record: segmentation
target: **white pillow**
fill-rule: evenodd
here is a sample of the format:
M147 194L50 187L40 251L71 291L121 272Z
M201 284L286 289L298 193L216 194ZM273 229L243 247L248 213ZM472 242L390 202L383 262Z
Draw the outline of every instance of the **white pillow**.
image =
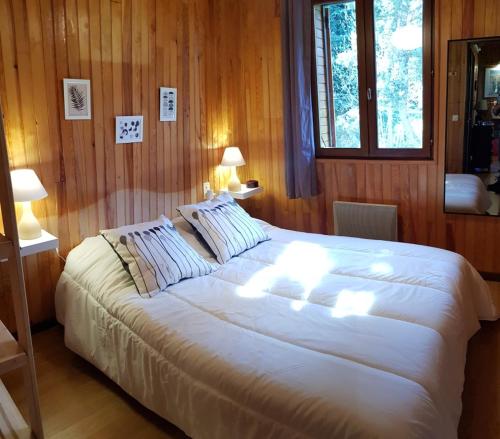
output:
M170 221L162 215L159 220L145 223L121 227L114 229L101 231L102 235L114 249L131 275L138 291L143 296L150 297L185 278L202 276L211 273L216 268L206 261L193 250L180 235Z
M229 194L222 194L212 200L190 205L180 206L177 211L199 232L212 250L221 264L262 242L270 239L267 234L254 219L249 216L234 200Z
M177 216L171 220L173 225L174 225L179 233L192 248L202 257L210 262L216 262L215 255L207 244L204 239L198 231L187 221L181 216Z

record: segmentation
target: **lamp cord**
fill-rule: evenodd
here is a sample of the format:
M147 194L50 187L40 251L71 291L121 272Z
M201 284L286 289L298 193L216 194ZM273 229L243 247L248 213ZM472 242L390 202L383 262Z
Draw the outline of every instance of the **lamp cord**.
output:
M66 259L62 256L61 255L59 251L59 248L56 248L56 252L58 257L65 263L66 263Z

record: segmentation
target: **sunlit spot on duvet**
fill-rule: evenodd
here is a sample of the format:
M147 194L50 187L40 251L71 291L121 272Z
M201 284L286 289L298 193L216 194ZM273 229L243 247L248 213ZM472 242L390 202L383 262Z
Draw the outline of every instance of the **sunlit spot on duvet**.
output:
M290 307L295 311L300 311L306 305L306 301L302 300L292 300Z
M379 263L374 263L370 265L370 269L371 273L376 274L381 274L385 275L392 274L394 270L393 269L392 265L389 264L385 262L377 262Z
M252 276L246 284L238 287L236 292L240 297L251 298L257 298L262 297L272 290L278 283L278 282L286 287L287 282L299 284L301 289L300 298L291 301L291 308L299 312L305 305L313 289L321 282L322 278L330 272L336 264L329 254L328 250L317 244L295 241L288 244L283 251L278 257L273 265L260 270Z
M332 310L332 316L338 318L345 317L351 315L367 315L373 304L375 299L373 293L369 291L353 291L345 289L339 293L335 307Z
M392 250L386 249L382 249L376 253L375 256L378 257L385 257L394 256L394 252Z

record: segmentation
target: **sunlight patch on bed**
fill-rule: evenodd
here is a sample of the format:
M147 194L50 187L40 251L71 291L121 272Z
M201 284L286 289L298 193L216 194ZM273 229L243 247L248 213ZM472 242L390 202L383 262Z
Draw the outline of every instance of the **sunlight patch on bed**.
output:
M332 316L338 318L345 317L351 315L356 315L360 316L367 315L373 304L375 299L373 292L367 291L353 291L345 289L339 293L335 307L332 310Z
M290 305L293 310L296 311L300 311L305 306L307 302L304 300L293 300Z
M280 282L289 282L300 285L300 297L292 301L290 307L296 311L300 311L305 306L312 291L321 281L323 277L331 271L336 264L329 254L328 250L317 244L297 241L293 241L286 246L284 250L278 257L273 265L265 268L255 273L245 285L238 287L236 292L240 297L251 298L257 298L262 297L267 294L270 290Z
M370 265L370 269L371 273L376 274L388 275L393 273L394 271L393 267L391 264L384 262L377 262L379 263L374 263Z
M378 257L387 257L394 256L394 252L392 250L386 249L382 249L376 253L375 256Z
M260 298L266 295L268 290L270 286L274 284L275 280L275 270L273 266L267 267L259 271L254 275L251 278L245 285L239 286L236 290L238 296L246 298Z

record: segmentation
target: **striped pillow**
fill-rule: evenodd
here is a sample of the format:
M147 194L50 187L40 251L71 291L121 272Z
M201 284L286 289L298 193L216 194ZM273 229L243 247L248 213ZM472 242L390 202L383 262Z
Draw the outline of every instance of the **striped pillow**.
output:
M150 297L183 279L206 275L215 270L214 266L205 260L194 251L179 234L171 222L162 215L159 220L135 225L120 227L116 229L100 231L102 235L114 249L131 275L140 295Z
M202 236L214 253L221 264L262 242L270 239L266 232L239 206L229 194L221 194L213 200L179 207L178 211Z

